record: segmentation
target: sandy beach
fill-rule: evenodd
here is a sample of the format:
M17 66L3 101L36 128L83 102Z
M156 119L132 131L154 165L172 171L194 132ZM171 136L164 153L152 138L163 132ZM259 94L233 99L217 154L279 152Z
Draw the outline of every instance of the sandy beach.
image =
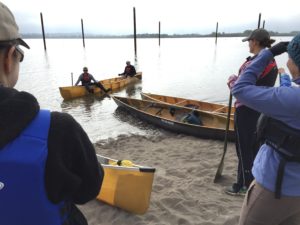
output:
M137 164L155 167L156 169L150 203L148 211L143 215L135 215L96 200L91 201L84 205L79 207L85 215L88 220L90 225L121 225L125 224L136 225L174 224L183 225L190 225L194 224L201 225L233 225L237 224L241 207L243 201L242 197L226 195L223 189L235 181L237 159L235 153L234 143L228 143L228 149L222 178L219 183L212 183L223 151L223 141L206 140L189 136L175 134L162 131L162 133L150 136L140 136L136 135L128 136L120 136L116 139L110 139L95 143L96 153L116 159L128 159Z

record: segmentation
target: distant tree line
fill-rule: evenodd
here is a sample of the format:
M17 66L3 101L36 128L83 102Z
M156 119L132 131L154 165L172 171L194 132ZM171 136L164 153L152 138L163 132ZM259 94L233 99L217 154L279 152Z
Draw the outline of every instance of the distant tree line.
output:
M195 33L185 34L161 34L160 37L163 38L190 38L211 37L215 37L217 33L213 32L209 34L199 34ZM80 33L48 33L47 35L46 33L46 38L80 38L82 37ZM103 35L91 34L87 34L86 33L85 38L133 38L133 34L131 35ZM249 36L249 34L253 31L251 30L245 30L244 32L240 33L229 33L221 32L223 33L218 33L218 37L242 37ZM273 36L294 36L300 32L300 31L293 31L285 33L276 32L272 31L269 31L270 35ZM141 34L137 34L137 38L156 38L158 37L158 33L145 33ZM42 38L42 34L34 33L27 33L22 35L23 38Z

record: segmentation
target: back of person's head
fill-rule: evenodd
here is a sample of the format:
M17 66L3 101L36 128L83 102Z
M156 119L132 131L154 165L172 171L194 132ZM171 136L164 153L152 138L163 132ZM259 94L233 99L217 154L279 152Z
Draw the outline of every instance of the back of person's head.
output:
M271 46L275 41L275 40L270 38L270 35L268 31L262 28L260 28L252 31L248 37L243 39L242 41L245 42L245 41L256 40L259 44L260 46L265 48L266 47L271 47Z
M130 61L126 61L126 64L129 65L130 65Z
M289 43L287 47L287 51L289 56L294 62L297 66L300 71L300 33L298 33Z

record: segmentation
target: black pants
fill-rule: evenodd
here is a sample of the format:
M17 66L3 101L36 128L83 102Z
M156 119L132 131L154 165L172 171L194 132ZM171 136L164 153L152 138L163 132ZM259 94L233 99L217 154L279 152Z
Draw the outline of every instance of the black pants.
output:
M259 148L258 144L256 142L256 137L255 133L256 129L256 124L259 117L260 113L249 108L245 106L241 106L236 109L234 117L236 138L236 151L238 159L237 184L239 188L244 186L248 188L253 179L253 176L251 171L254 160Z
M93 92L93 88L90 87L93 85L94 85L100 88L102 91L107 92L107 91L104 87L100 82L94 83L88 82L86 83L82 83L82 86L84 86L88 92L91 92L89 93Z

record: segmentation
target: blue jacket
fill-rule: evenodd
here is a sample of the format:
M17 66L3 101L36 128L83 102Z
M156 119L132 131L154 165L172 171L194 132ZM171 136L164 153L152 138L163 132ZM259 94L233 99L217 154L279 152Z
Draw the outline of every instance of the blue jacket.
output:
M0 225L63 225L63 218L60 212L64 202L57 204L51 203L48 199L45 186L45 166L47 157L48 149L47 145L48 141L48 134L50 123L50 111L40 111L36 117L22 133L15 139L4 147L0 152Z
M287 87L271 87L255 86L258 76L273 57L272 53L266 49L261 51L257 57L252 61L251 65L244 70L241 76L232 89L232 94L247 106L268 116L281 121L291 127L300 130L300 88L295 86ZM256 181L269 190L274 192L275 188L275 184L280 157L270 146L264 144L261 147L255 159L252 171ZM285 168L284 177L281 190L282 195L291 196L300 196L300 163L294 162L288 162ZM299 78L295 83L300 84Z

